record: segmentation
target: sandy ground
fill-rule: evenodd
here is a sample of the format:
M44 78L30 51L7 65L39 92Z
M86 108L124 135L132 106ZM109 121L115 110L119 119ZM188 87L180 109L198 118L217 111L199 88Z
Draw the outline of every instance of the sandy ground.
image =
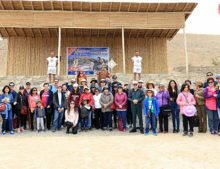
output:
M27 131L23 134L16 134L13 136L8 135L4 136L0 136L0 169L74 169L141 169L150 168L161 169L220 169L220 137L208 134L197 134L192 138L182 136L181 133L177 134L160 134L156 137L152 135L147 136L137 133L133 134L127 133L119 133L118 131L108 132L94 130L86 133L80 133L77 135L66 135L64 131L53 133L49 131L44 133L31 132Z

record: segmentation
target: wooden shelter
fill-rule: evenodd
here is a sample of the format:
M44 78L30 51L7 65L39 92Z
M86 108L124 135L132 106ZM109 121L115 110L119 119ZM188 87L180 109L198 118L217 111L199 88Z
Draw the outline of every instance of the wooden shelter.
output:
M115 72L132 73L132 67L131 58L134 54L135 50L139 50L140 54L143 58L143 73L165 73L168 71L167 62L167 40L171 39L175 36L179 29L184 28L185 22L197 4L195 3L137 3L107 2L94 2L74 1L68 0L64 1L54 0L0 0L0 36L8 39L7 73L7 75L46 75L46 60L51 50L58 50L58 56L61 56L60 75L66 75L66 47L109 47L110 51L110 56L118 65L112 70Z

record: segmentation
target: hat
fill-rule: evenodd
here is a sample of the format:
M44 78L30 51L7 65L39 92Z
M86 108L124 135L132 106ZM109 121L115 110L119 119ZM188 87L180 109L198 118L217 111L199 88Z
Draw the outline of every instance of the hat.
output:
M59 80L57 79L55 79L54 82L59 82Z
M84 90L88 90L90 89L86 86L85 85Z
M118 88L123 88L122 85L118 85Z
M78 84L76 83L72 85L74 86L72 87L78 87Z
M90 82L90 83L94 82L97 83L97 80L94 78L92 78Z
M138 82L137 81L133 81L132 84L138 84Z
M118 76L114 75L113 74L112 79L116 80L114 79L117 79L117 77Z
M159 83L159 87L165 87L165 84L163 83Z
M9 85L10 86L15 86L15 83L14 82L10 82Z
M24 86L20 86L19 89L20 90L24 89Z
M203 86L203 83L199 81L195 81L197 82L193 83L201 87Z
M82 79L81 82L86 82L86 79Z
M143 80L139 80L138 83L143 83Z
M220 74L218 74L217 76L216 74L216 79L220 79Z
M114 87L118 87L118 84L117 83L112 86Z
M30 82L26 82L26 85L31 85L31 83Z
M72 80L71 78L71 82L75 82L77 81L73 78Z
M147 84L154 84L154 82L152 81L148 81Z

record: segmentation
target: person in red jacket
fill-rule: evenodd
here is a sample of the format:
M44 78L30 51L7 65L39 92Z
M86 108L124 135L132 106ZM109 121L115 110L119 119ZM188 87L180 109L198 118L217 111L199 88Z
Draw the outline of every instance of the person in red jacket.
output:
M90 93L90 91L88 87L85 87L84 90L85 91L81 94L79 102L80 108L82 105L83 100L87 100L88 102L88 106L89 104L92 108L93 111L94 107L94 99L92 93ZM92 127L92 111L89 111L88 120L88 128L91 129Z
M118 86L118 91L115 95L115 103L117 115L117 117L120 124L120 120L122 119L123 129L120 128L120 125L118 125L119 129L120 130L124 132L126 131L126 121L127 105L127 96L125 92L123 92L123 88L122 86Z

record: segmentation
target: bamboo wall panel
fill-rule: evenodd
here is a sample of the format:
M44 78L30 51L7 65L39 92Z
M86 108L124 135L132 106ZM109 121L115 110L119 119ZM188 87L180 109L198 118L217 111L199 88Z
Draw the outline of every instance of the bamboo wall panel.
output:
M57 53L57 38L42 38L38 37L34 38L28 37L9 37L8 52L7 75L45 75L47 72L46 58L49 56L51 50L55 50ZM165 38L125 38L126 73L132 73L132 67L131 57L133 57L135 50L139 50L140 54L143 58L143 73L164 73L168 71L167 64L167 43ZM61 75L66 75L66 66L67 62L66 53L66 47L109 47L110 53L110 57L118 64L112 71L118 73L123 72L122 47L121 38L119 37L112 38L98 37L76 37L72 38L62 38L61 56Z

